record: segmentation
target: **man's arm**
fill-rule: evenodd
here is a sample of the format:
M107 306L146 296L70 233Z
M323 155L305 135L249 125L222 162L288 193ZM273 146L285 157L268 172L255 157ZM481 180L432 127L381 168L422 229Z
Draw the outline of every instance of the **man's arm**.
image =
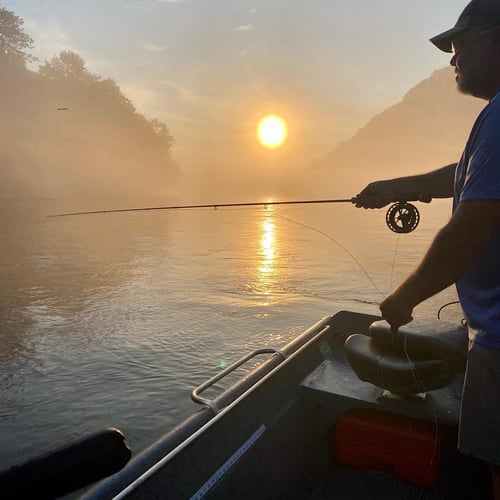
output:
M394 201L410 201L415 200L420 196L430 199L435 198L447 198L453 196L453 188L456 163L455 163L425 174L372 182L362 191L355 197L354 202L357 207L370 208L380 208Z
M393 292L381 303L380 309L384 318L395 328L407 323L412 320L412 310L416 305L454 283L464 272L477 254L490 240L494 231L500 227L500 201L466 201L460 203L447 225L442 228L435 238L429 250L416 270Z

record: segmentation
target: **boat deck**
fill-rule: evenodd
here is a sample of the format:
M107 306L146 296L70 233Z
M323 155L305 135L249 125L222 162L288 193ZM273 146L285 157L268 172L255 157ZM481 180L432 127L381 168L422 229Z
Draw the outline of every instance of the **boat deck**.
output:
M327 359L304 379L301 385L300 397L266 433L266 440L261 440L254 445L252 452L245 455L238 465L238 474L232 475L231 481L222 481L207 498L216 499L234 498L247 499L277 499L281 498L353 500L448 500L487 499L491 497L490 474L485 464L455 452L443 465L438 486L431 489L402 482L387 473L372 470L358 469L337 463L334 454L334 424L340 416L353 407L368 407L430 421L435 421L435 414L440 424L456 429L462 379L459 375L451 386L428 394L422 403L413 403L383 398L383 390L359 380L348 364L341 359ZM420 405L416 411L415 404Z
M238 473L216 487L208 498L276 499L281 498L350 500L405 500L409 499L430 500L469 500L473 498L487 499L491 497L491 480L489 468L484 464L454 451L443 464L438 486L431 489L400 481L393 476L379 471L353 468L336 462L333 449L335 423L342 414L355 407L370 408L431 422L449 429L456 435L464 375L457 374L450 386L427 393L423 400L406 401L384 397L384 390L360 380L351 368L342 347L347 335L339 331L330 338L329 346L322 346L326 359L304 378L300 384L299 397L295 402L266 433L266 439L255 444L252 453L247 454L238 465Z
M300 344L288 349L281 364L276 364L278 351L241 382L248 382L251 375L262 374L257 381L245 386L244 393L208 420L203 416L210 411L206 407L135 458L122 472L98 485L86 498L94 500L113 497L119 492L124 492L123 497L150 500L154 498L191 499L253 499L417 500L454 500L487 499L491 497L491 478L489 469L485 464L459 454L455 447L462 381L458 374L448 387L430 392L423 401L402 401L383 397L383 390L358 379L347 360L343 348L346 338L353 333L369 334L369 326L378 317L345 311L324 319L304 333ZM437 487L427 488L398 480L392 474L342 465L335 457L335 429L340 417L353 408L369 408L435 423L437 428L445 427L451 450L442 461ZM219 397L233 392L232 387Z

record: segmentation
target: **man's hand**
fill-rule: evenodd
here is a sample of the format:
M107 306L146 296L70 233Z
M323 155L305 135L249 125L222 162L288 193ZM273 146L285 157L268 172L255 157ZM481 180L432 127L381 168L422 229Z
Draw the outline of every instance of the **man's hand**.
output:
M372 209L376 209L381 208L398 199L398 194L393 190L394 183L390 181L376 181L371 183L364 189L353 199L353 203L359 208Z
M413 308L399 299L397 295L393 293L386 298L380 305L380 310L384 318L391 326L395 331L401 326L407 324L413 320L412 314Z
M353 199L353 203L359 208L365 208L370 209L381 208L392 202L403 201L418 201L429 202L434 198L447 198L453 196L453 192L455 169L457 164L454 163L428 173L391 179L387 180L376 181L369 184Z

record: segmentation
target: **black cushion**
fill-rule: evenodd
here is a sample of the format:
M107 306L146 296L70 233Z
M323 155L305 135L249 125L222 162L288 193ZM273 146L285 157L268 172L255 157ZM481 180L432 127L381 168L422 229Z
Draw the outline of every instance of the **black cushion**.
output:
M404 356L394 354L379 346L368 336L356 334L350 336L345 343L345 348L347 356L352 368L360 379L397 394L412 394L429 391L446 386L452 381L452 371L445 361L433 359L409 359Z
M388 350L396 355L418 359L443 359L456 371L464 372L467 360L468 337L466 328L453 326L447 323L440 324L435 322L431 323L411 323L400 328L396 335L392 334L389 324L383 320L372 323L369 330L371 336L376 344L385 350Z
M345 349L349 362L359 378L397 394L412 394L434 390L448 385L452 380L454 371L464 371L467 355L467 334L464 328L414 328L414 325L401 328L395 336L386 321L377 321L370 326L370 336L357 334L352 335L345 341Z

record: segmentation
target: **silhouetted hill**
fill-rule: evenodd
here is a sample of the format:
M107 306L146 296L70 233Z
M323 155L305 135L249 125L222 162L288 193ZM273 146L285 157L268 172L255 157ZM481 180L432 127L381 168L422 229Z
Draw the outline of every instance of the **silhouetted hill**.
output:
M179 175L179 170L171 155L173 140L166 126L157 120L148 120L138 113L113 80L102 78L87 71L83 60L77 54L65 52L41 66L39 72L30 71L23 65L0 60L0 181L0 201L50 199L62 201L61 205L70 208L74 206L115 206L126 201L133 203L143 203L164 197L173 186Z
M374 117L350 139L341 143L323 160L316 164L328 179L352 186L354 190L361 188L363 183L371 180L405 175L427 171L453 162L458 161L475 118L486 103L481 100L462 95L457 91L452 67L448 67L435 72L427 79L418 84L405 95L402 101Z

